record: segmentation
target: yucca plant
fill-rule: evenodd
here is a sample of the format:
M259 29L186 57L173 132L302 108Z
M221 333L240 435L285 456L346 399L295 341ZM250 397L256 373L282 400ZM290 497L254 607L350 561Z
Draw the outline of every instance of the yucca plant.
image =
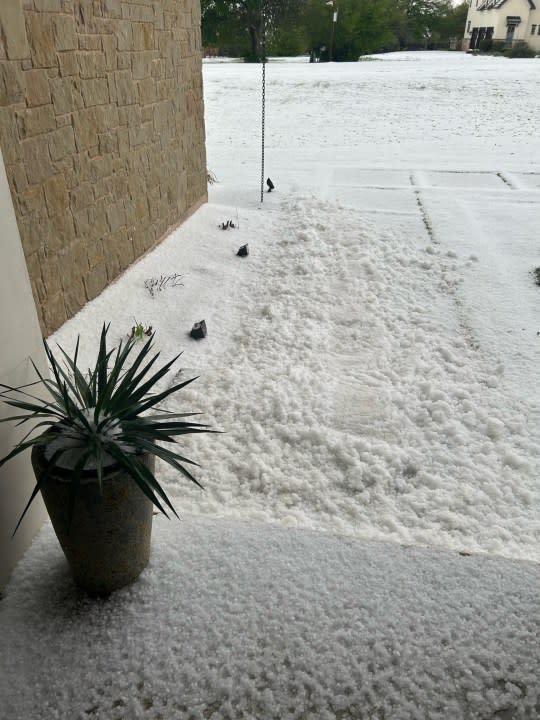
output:
M167 374L179 355L156 370L155 365L160 353L152 354L154 333L141 348L134 337L110 350L107 345L108 325L103 325L95 367L84 374L78 367L79 337L72 357L59 345L59 361L44 340L45 349L52 375L50 379L43 376L33 362L37 381L17 388L1 384L0 399L20 412L1 420L16 421L19 426L31 421L33 428L0 463L0 467L20 453L37 446L47 446L44 474L36 478L36 485L14 531L18 529L32 502L50 475L59 468L70 469L68 523L70 528L77 495L89 470L94 470L102 493L104 473L111 466L117 466L127 473L157 508L167 516L167 509L178 516L170 500L153 473L143 461L143 453L150 453L162 459L192 482L202 487L185 465L198 465L179 454L174 446L178 437L190 433L212 432L207 426L185 419L198 413L173 413L159 408L160 404L196 379L191 378L155 393L156 384ZM29 391L35 385L44 385L49 397L44 399Z

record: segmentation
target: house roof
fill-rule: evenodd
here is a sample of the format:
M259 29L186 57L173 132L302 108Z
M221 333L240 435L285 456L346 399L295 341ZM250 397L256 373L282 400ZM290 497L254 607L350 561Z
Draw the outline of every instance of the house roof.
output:
M480 11L494 9L498 9L504 5L508 0L484 0L481 4L477 9ZM527 0L530 9L535 10L536 6L533 0Z

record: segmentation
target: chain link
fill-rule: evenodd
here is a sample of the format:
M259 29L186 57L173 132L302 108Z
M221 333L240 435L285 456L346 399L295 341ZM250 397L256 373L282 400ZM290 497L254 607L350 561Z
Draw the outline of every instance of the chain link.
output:
M261 42L262 64L262 110L261 121L262 125L261 138L261 175L260 198L261 203L263 203L264 195L264 179L265 171L264 167L265 159L265 121L266 69L266 33L265 0L261 0Z

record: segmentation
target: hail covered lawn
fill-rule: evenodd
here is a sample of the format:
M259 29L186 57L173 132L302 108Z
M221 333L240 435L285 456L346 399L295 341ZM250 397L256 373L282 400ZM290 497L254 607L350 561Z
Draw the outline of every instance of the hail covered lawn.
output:
M208 167L220 182L210 187L210 202L51 338L70 349L80 332L84 351L94 345L103 321L112 320L111 336L120 341L136 322L152 326L164 358L184 352L172 377L200 377L167 408L200 412L224 434L189 438L184 453L201 464L202 492L162 464L158 474L185 520L183 524L157 524L151 566L139 584L115 596L110 637L101 626L84 630L88 647L111 651L116 678L86 650L81 668L94 667L100 691L87 691L72 717L351 718L538 718L537 653L538 613L539 457L540 292L532 273L540 264L537 225L540 208L539 61L473 57L458 53L401 53L349 64L312 65L298 60L271 62L267 67L266 172L277 188L260 204L260 67L215 61L204 65ZM20 628L39 614L35 606L22 603L31 577L44 573L57 549L47 529L16 573L6 600L10 627ZM24 718L35 718L46 687L63 684L51 672L34 686ZM179 273L183 284L149 295L144 280ZM135 608L135 639L126 657L121 619ZM42 717L57 717L73 698L64 691ZM209 336L198 342L189 337L190 326L205 318ZM163 666L156 644L165 637L177 637ZM38 619L42 654L56 631ZM80 606L71 598L68 627L81 627ZM142 676L137 668L148 651L152 659ZM17 642L19 666L25 659L24 642ZM234 254L248 242L248 258ZM225 231L217 227L230 219L236 226ZM159 633L147 626L158 615ZM47 609L57 617L57 599Z
M311 65L304 62L274 62L267 67L267 172L277 187L258 207L260 94L260 67L238 63L205 64L208 166L220 182L210 188L210 203L56 334L54 339L70 347L80 331L85 345L93 344L103 320L112 320L112 333L119 339L137 321L153 327L165 358L184 351L177 368L201 378L169 406L203 411L205 419L226 434L192 438L185 451L200 463L204 493L164 466L159 475L177 499L179 510L344 533L350 535L538 560L538 461L539 431L537 373L540 362L540 294L531 272L540 262L536 228L540 197L539 143L535 129L540 110L536 89L540 71L539 62L472 57L457 53L394 54L354 64ZM152 298L143 285L147 278L181 273L183 286L167 287ZM208 337L198 343L187 336L193 323L205 318ZM241 260L234 252L248 242L250 257ZM238 227L222 231L217 226L229 219Z

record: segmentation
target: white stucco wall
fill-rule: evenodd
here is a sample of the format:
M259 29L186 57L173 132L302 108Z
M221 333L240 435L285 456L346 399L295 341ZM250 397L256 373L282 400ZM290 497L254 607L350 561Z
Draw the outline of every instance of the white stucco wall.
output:
M521 20L520 24L516 26L514 34L514 41L524 40L535 50L540 51L540 36L537 31L540 24L540 0L535 0L536 9L531 9L528 0L507 0L501 7L482 10L477 9L484 4L484 0L471 0L464 35L465 40L464 49L468 49L468 45L474 28L489 27L494 27L493 39L505 41L507 32L506 16L519 16ZM534 35L531 34L532 25L536 26Z
M531 10L527 26L524 30L523 39L535 50L540 54L540 35L539 31L540 27L540 3L536 0L535 3L537 7L535 10ZM533 24L536 25L535 35L531 35L531 27Z
M35 376L28 358L32 358L41 371L46 372L46 362L38 320L6 175L3 158L0 151L0 223L1 231L0 254L0 335L1 339L0 364L0 382L12 386L35 381ZM40 496L36 499L14 538L11 535L35 485L29 452L12 460L0 469L0 591L4 587L15 564L28 546L45 518L45 512ZM29 428L14 428L12 423L0 423L0 457L6 455L25 434ZM0 417L7 417L13 412L4 403L0 403Z

